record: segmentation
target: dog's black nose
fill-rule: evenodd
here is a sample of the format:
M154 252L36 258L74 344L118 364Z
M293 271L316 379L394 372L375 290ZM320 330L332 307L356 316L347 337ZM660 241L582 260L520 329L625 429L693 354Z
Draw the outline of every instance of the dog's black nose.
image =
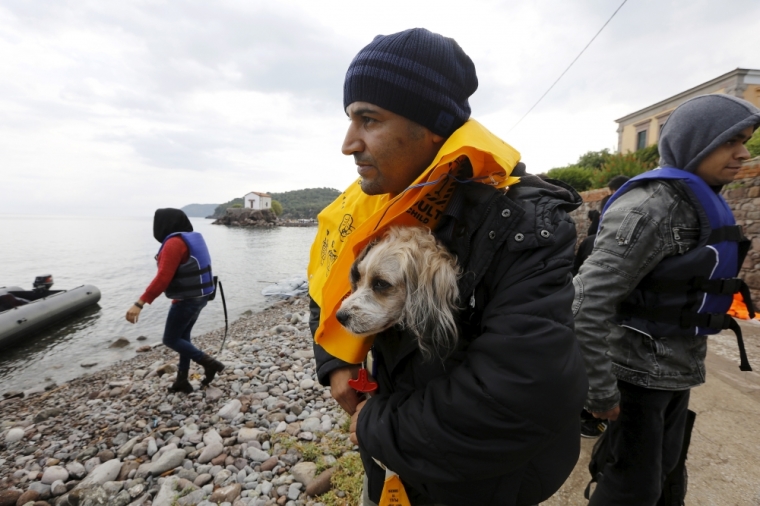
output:
M348 311L344 310L339 310L336 314L336 318L339 322L340 324L345 326L346 324L350 319L350 314Z

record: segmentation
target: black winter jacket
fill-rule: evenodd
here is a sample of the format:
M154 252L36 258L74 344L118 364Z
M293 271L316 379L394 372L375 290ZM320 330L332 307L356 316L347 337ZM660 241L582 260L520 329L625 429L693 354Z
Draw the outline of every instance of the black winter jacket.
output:
M385 472L372 460L372 456L399 474L413 504L478 505L533 505L550 497L568 477L579 456L579 416L588 388L582 359L574 335L571 308L574 292L570 273L576 236L575 225L567 213L580 205L580 198L574 190L554 181L549 183L528 175L506 193L478 183L460 184L434 234L455 254L464 273L459 282L461 343L443 362L439 359L424 360L412 336L392 330L377 336L373 346L379 388L360 413L357 430L363 462L368 475L370 499L379 501ZM329 385L329 372L346 364L315 345L318 376L322 384ZM312 332L319 323L319 309L312 301Z

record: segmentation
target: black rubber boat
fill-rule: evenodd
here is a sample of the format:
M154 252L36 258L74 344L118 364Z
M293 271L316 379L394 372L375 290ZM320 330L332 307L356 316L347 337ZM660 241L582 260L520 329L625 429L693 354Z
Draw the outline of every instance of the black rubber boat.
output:
M100 300L101 294L98 288L92 285L84 285L68 290L50 290L53 284L52 275L37 276L34 282L34 288L30 292L18 287L0 287L0 349L4 349L33 334L53 324L62 320L87 307L95 304Z

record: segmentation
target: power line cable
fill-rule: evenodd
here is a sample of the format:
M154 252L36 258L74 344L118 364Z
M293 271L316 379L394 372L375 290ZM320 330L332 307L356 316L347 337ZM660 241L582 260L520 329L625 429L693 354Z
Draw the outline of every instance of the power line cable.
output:
M543 99L553 88L570 69L574 64L610 22L627 1L628 0L624 0L594 36L569 65L538 100L513 126L509 131L510 132L520 124L528 115Z

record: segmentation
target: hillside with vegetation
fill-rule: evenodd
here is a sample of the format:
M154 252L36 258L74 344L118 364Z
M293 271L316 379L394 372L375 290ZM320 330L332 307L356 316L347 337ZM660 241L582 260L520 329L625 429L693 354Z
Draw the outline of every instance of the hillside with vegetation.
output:
M308 188L306 189L277 193L268 193L272 198L272 208L281 219L305 219L316 218L317 214L336 198L342 192L331 188ZM243 207L243 197L233 199L216 207L213 213L213 218L221 218L229 207Z
M183 207L181 209L187 216L192 217L200 217L204 218L209 216L213 214L218 204L191 204Z
M272 199L278 201L282 206L283 211L280 217L284 219L303 219L316 218L318 213L339 196L341 192L335 189L329 188L310 188L300 190L278 193L270 193Z

